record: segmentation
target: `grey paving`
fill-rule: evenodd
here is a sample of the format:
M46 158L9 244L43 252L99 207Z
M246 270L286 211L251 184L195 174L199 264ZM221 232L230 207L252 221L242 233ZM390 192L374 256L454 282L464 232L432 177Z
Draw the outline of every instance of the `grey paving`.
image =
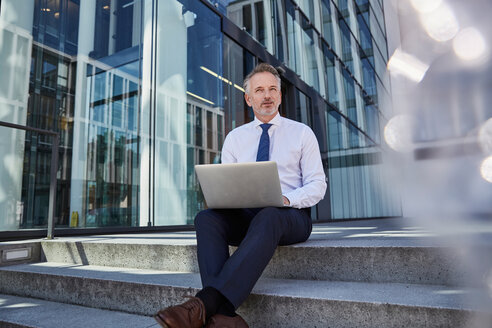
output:
M37 299L13 296L0 294L0 327L36 327L40 328L67 327L79 328L86 327L112 327L129 328L142 327L140 328L161 327L150 317L113 311L103 310L79 306L46 301Z

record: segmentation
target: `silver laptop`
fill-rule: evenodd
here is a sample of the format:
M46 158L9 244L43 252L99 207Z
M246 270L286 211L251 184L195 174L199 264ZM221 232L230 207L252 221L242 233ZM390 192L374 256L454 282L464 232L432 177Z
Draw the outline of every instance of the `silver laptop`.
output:
M225 164L214 164L196 165L195 170L197 174L208 208L254 208L271 206L278 207L283 207L283 200L276 162L271 161L261 162Z

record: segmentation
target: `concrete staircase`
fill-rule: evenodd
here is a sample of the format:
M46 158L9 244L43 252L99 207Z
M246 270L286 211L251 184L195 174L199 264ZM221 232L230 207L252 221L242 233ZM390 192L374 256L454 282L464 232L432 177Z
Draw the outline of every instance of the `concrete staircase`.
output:
M316 225L310 239L305 243L279 248L251 295L239 310L251 327L465 327L492 328L492 233L484 235L481 227L464 235L439 237L402 219L387 219L336 223ZM0 327L128 327L145 327L156 326L150 316L160 308L182 302L184 296L196 293L201 286L196 259L196 243L193 232L65 238L39 241L41 257L39 263L27 263L0 267L0 318ZM1 242L0 247L12 249L12 244Z

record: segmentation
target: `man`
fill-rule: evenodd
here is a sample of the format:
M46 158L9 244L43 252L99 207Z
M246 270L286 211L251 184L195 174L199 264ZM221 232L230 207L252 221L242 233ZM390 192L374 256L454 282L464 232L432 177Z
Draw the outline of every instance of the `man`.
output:
M275 68L267 64L260 64L244 79L245 101L252 107L255 115L254 121L237 128L230 132L225 139L222 151L222 163L249 162L267 160L276 161L280 178L284 202L284 208L224 209L210 209L202 211L195 218L198 260L203 289L185 303L159 311L154 318L164 327L175 328L199 328L206 324L208 328L237 328L248 327L247 323L235 311L250 293L273 254L278 245L287 245L306 241L310 235L312 227L309 208L319 202L324 196L326 189L325 175L322 166L318 143L312 130L304 124L281 117L278 111L281 100L281 79ZM229 255L228 245L239 246L233 256Z

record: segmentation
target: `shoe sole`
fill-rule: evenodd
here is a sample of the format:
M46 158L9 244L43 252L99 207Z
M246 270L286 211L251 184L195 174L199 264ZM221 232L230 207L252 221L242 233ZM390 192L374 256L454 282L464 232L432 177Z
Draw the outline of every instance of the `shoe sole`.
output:
M159 324L160 325L162 326L160 327L167 328L171 328L163 321L162 320L158 315L154 315L153 317Z

